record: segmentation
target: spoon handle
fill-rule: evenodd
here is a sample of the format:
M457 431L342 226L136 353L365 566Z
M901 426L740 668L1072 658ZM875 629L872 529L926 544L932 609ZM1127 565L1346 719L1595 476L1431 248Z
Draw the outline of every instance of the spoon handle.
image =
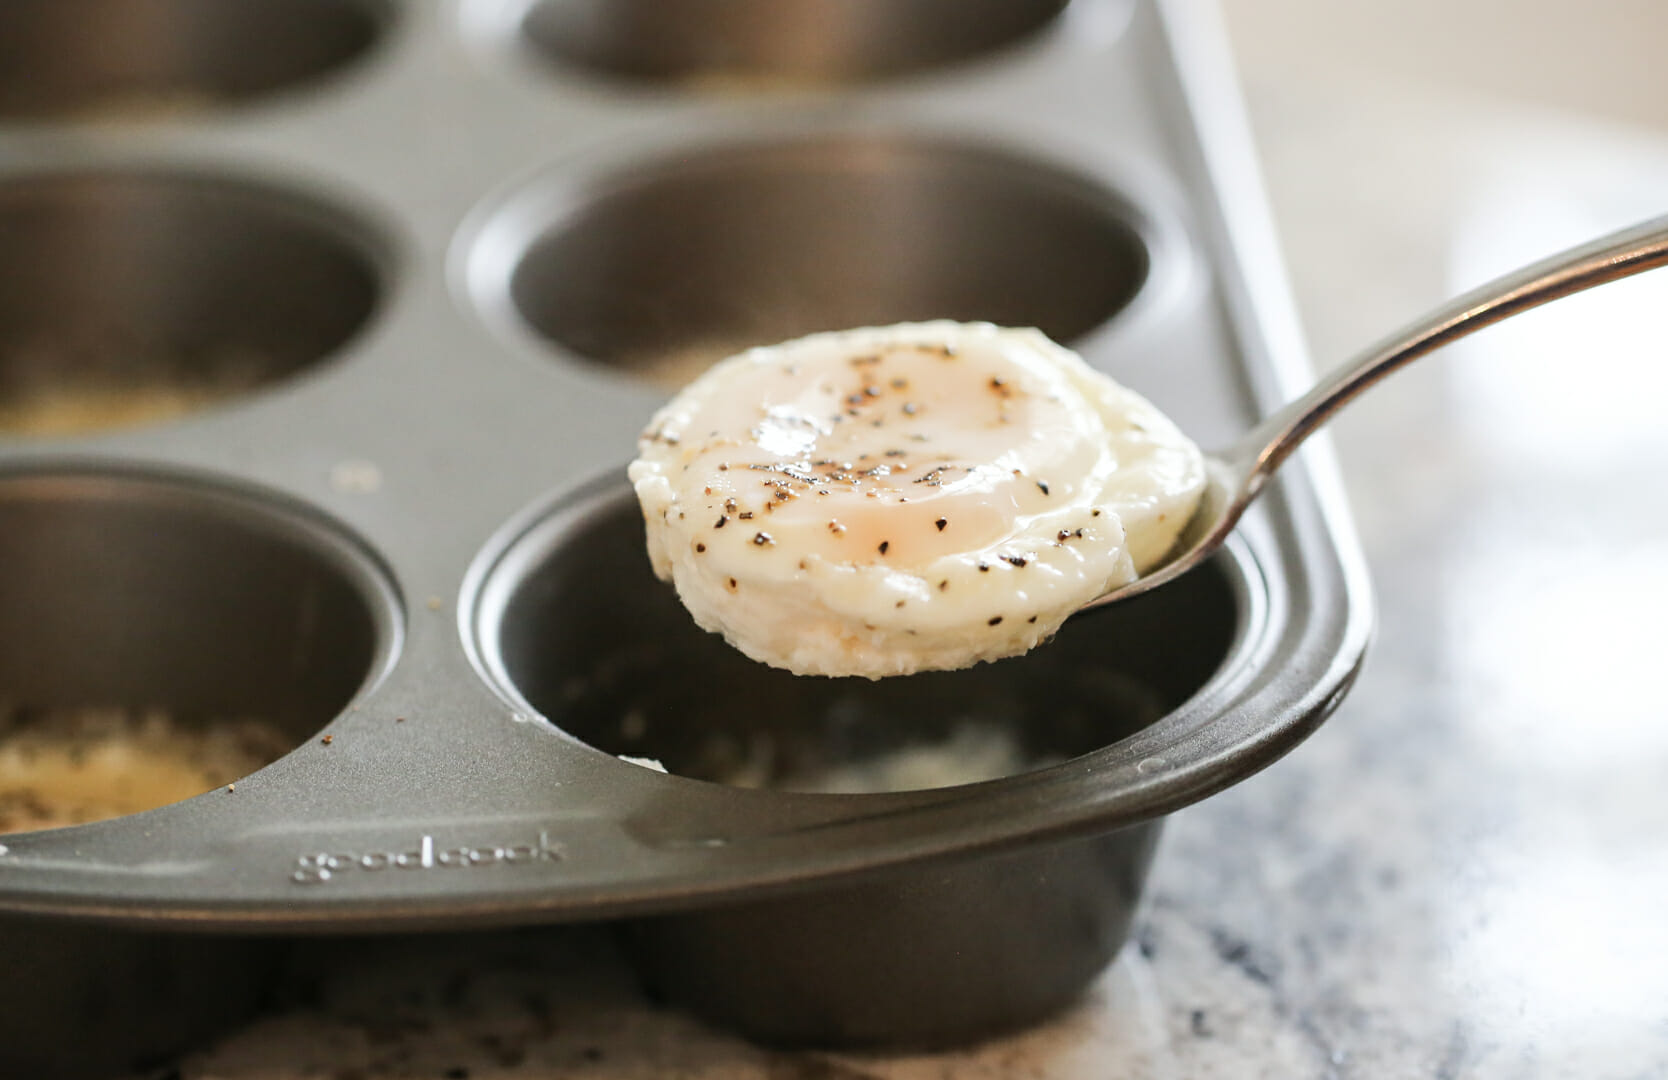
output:
M1296 448L1359 394L1412 361L1483 328L1559 298L1668 264L1668 215L1624 229L1537 262L1477 287L1374 345L1354 360L1319 381L1312 389L1264 419L1225 456L1243 463L1244 477L1240 498L1249 501Z

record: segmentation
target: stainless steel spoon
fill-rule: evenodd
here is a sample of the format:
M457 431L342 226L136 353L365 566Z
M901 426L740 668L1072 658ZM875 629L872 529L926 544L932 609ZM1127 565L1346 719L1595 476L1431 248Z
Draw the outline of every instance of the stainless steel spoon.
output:
M1380 342L1271 415L1227 449L1206 455L1207 488L1195 513L1163 565L1085 605L1087 609L1129 598L1162 585L1198 565L1224 543L1252 501L1259 495L1280 465L1312 434L1361 393L1414 360L1481 329L1561 297L1668 264L1668 220L1665 216L1622 230L1502 276L1459 297Z

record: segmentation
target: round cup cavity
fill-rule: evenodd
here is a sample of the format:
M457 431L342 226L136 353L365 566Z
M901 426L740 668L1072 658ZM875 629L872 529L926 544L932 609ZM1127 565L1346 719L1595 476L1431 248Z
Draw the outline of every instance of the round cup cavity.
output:
M535 54L549 62L635 80L677 82L698 89L769 89L786 84L844 82L903 74L980 56L1029 36L1053 20L1068 0L728 0L533 0L520 22L520 32Z
M368 322L382 292L382 269L370 229L308 200L239 181L166 173L100 172L32 175L0 181L0 437L70 435L160 421L232 398L301 371L334 353Z
M489 674L511 698L530 706L563 730L603 752L657 762L672 774L734 786L831 793L871 793L941 787L987 780L1049 766L1114 743L1166 715L1209 681L1231 651L1241 610L1229 575L1214 564L1146 597L1072 619L1052 642L1022 657L960 670L878 680L800 677L753 662L695 625L668 585L654 578L643 548L641 515L628 492L603 496L543 520L513 545L486 578L477 620L478 645Z
M67 470L0 473L0 712L0 818L9 830L54 826L129 812L201 792L179 786L206 777L203 790L238 779L236 770L257 768L304 741L339 713L387 663L396 635L394 592L374 562L332 526L278 500L198 482L120 472Z
M258 4L214 0L9 0L0 6L0 120L134 120L179 118L314 82L366 54L382 35L388 14L379 0L267 0Z
M1040 328L1056 340L1070 343L1129 305L1147 277L1150 259L1142 218L1129 202L1092 181L1035 160L982 146L908 138L851 136L800 139L708 149L622 171L575 206L534 198L506 209L498 228L532 235L508 274L509 301L526 326L568 352L674 387L735 351L819 331L944 318Z

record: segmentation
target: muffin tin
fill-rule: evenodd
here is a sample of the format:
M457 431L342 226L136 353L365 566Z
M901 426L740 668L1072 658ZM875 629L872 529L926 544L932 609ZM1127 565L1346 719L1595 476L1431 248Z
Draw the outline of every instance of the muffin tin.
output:
M1312 450L1287 470L1214 563L1151 595L1073 620L1046 649L972 671L876 682L795 679L751 664L697 630L649 571L623 467L644 421L686 370L737 347L842 326L943 317L1039 326L1152 399L1206 445L1226 440L1306 380L1216 27L1199 4L1145 0L464 1L436 4L284 0L255 15L208 0L105 0L87 7L70 46L57 5L38 0L0 14L0 101L0 399L46 385L210 388L189 414L119 429L0 440L0 697L36 705L155 705L198 716L261 714L291 734L295 749L266 769L184 803L92 825L0 837L0 937L14 970L0 1015L0 1072L114 1068L178 1049L253 999L279 936L615 919L647 979L669 997L760 1039L792 1044L943 1045L1035 1020L1071 1000L1123 943L1163 815L1237 781L1289 749L1337 705L1364 652L1371 605L1327 459ZM954 766L968 730L1006 740L998 778L870 795L789 791L796 779L937 751Z

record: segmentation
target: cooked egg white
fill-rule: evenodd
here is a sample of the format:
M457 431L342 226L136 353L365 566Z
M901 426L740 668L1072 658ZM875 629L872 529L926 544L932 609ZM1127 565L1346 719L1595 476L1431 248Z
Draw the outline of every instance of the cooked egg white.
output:
M802 674L884 676L965 666L1027 651L1052 635L1082 605L1163 560L1199 500L1205 477L1200 451L1157 409L1036 331L933 322L820 334L742 353L713 366L653 416L629 471L645 515L649 553L657 575L672 582L695 620L756 660Z
M98 707L20 710L0 702L0 834L94 822L167 805L234 781L274 761L294 743L272 722L247 718L218 720L210 725L182 723L163 710Z

